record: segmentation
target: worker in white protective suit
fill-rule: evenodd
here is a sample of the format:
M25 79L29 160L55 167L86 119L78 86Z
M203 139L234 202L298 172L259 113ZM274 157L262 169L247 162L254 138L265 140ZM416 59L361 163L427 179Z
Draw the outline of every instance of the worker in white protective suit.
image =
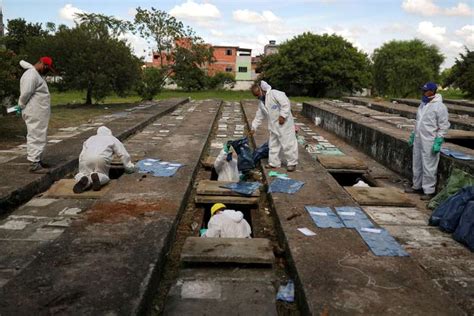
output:
M238 159L233 148L229 144L225 144L223 148L217 157L214 163L214 167L218 175L218 181L231 181L235 182L239 181L240 177L238 167Z
M204 234L200 237L207 237L214 238L218 237L225 238L251 238L251 228L247 221L245 220L242 212L228 209L227 210L225 205L221 203L217 203L212 206L211 211L211 218L208 223L208 228Z
M436 93L437 89L437 84L429 82L422 87L423 97L417 112L415 128L411 134L408 142L409 146L413 146L413 186L404 191L408 193L418 193L423 194L421 200L429 200L434 196L435 192L437 177L437 170L440 157L440 150L446 134L450 126L447 107L443 103L442 96Z
M100 126L97 131L97 135L92 136L85 141L79 159L79 172L75 177L76 183L73 189L74 193L81 193L91 188L97 192L103 185L107 184L110 180L108 175L112 159L114 155L118 156L121 160L125 168L125 172L130 173L134 172L134 166L129 155L124 146L117 138L113 136L111 130L104 126Z
M43 152L47 142L47 132L51 109L50 106L50 93L46 82L42 76L46 74L49 70L53 70L52 65L52 59L49 57L41 57L39 61L34 65L22 60L19 65L26 70L23 74L20 80L20 96L18 102L18 113L21 113L27 127L27 158L32 164L30 168L30 172L47 172L48 166L41 160Z
M252 93L260 100L258 109L251 126L251 134L253 135L261 124L264 118L268 119L269 139L269 158L267 168L277 168L281 167L280 151L282 158L287 162L287 171L291 172L295 170L298 163L298 145L295 133L294 120L291 111L291 105L290 101L284 92L272 89L265 81L261 81L260 85L254 84L251 88Z

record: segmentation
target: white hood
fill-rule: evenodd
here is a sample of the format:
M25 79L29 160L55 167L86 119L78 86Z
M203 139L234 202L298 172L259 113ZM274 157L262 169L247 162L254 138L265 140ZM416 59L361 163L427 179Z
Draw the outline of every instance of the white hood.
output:
M437 93L438 94L435 94L434 98L429 102L431 103L439 102L443 102L443 100L442 95Z
M25 69L30 69L35 67L31 64L23 60L22 59L19 63L21 67Z
M112 133L110 129L104 126L102 126L97 129L97 135L100 136L112 136Z
M228 209L227 209L222 212L222 213L231 219L235 222L238 223L242 221L244 217L242 212Z

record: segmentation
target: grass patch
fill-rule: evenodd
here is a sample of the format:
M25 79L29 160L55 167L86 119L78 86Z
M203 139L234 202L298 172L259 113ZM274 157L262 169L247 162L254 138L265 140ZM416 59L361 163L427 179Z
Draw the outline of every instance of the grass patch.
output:
M240 91L218 90L209 90L188 92L179 90L164 90L155 97L156 100L160 100L172 98L189 97L194 100L217 99L221 99L225 101L239 101L245 99L254 99L254 97L249 90ZM85 92L77 91L58 92L52 91L51 94L51 101L53 106L69 104L72 105L79 105L85 103ZM116 95L107 96L100 104L131 103L140 102L141 98L136 95L132 95L125 97L120 97ZM303 102L313 100L316 98L308 97L290 97L291 100L295 102Z
M458 100L463 99L468 99L461 90L457 89L447 89L445 90L441 90L437 91L443 96L443 99L454 99Z

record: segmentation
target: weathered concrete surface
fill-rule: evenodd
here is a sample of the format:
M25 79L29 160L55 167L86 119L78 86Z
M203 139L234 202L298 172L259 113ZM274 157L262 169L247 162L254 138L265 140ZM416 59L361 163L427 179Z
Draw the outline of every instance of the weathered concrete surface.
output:
M170 290L166 306L163 314L180 316L185 315L263 315L277 315L275 299L275 288L272 281L275 278L271 269L223 269L207 267L200 269L181 269L179 278Z
M474 107L474 101L470 100L461 100L449 99L445 99L443 100L447 103L460 105L464 106L469 107L469 106Z
M367 106L375 110L399 115L411 119L416 119L417 108L416 107L401 103L394 104L390 102L384 101L377 101L373 99L356 97L347 97L342 99L347 102ZM449 120L451 124L451 129L471 131L474 131L474 117L470 116L466 117L463 115L454 114L448 109L449 115ZM419 107L419 103L415 106Z
M469 315L474 313L473 287L474 289L474 265L472 265L474 254L465 247L452 239L451 234L443 233L437 228L428 226L428 219L433 211L426 208L426 201L420 200L418 194L408 194L416 204L416 208L396 207L368 206L362 207L374 222L390 231L417 262L420 267L427 272L428 276L451 297L453 301ZM311 139L314 132L336 146L346 154L364 161L368 166L367 175L377 187L387 187L402 190L408 181L379 163L366 154L358 150L343 140L320 127L314 126L312 120L297 114L299 124L304 123L311 128L309 133L299 131L307 138Z
M0 165L0 173L2 176L0 179L0 214L4 213L26 201L35 195L48 189L54 181L62 178L68 173L73 171L77 166L79 153L82 149L82 144L87 138L96 133L95 129L91 129L67 140L67 147L64 142L50 145L46 147L43 160L52 166L49 174L33 174L28 172L29 164L25 157L20 157L12 160ZM161 101L154 105L134 112L128 116L111 121L107 125L116 137L123 140L144 127L158 117L171 111L181 104L188 101L186 98Z
M185 164L175 176L167 178L147 176L140 174L124 175L111 186L110 191L89 210L15 277L0 289L0 311L1 315L66 314L96 315L100 314L123 315L137 314L145 310L151 284L157 282L170 244L173 240L176 224L188 197L192 181L213 122L219 101L203 102L193 113L189 112L180 123L167 116L150 125L126 143L127 150L140 152L145 151L144 155ZM167 125L167 135L155 141L149 140L161 131L163 124ZM182 105L187 110L190 104Z
M322 120L321 127L331 132L344 139L382 164L407 178L412 178L412 150L408 145L409 131L399 129L390 124L346 110L342 108L337 108L321 102L304 102L302 115L312 119L319 116ZM474 173L474 162L470 161L463 161L441 154L438 175L438 185L444 185L451 172L452 168L456 168L461 169L469 173ZM445 147L474 156L474 150L469 149L449 143L444 143Z
M213 238L187 237L181 253L181 261L186 262L192 262L233 263L264 264L273 264L274 258L271 244L268 239L262 238L255 238L251 239L243 238Z
M447 107L449 112L451 113L465 115L474 116L474 108L471 106L465 106L460 104L456 104L451 101L444 100L444 102ZM395 101L401 103L406 104L413 107L418 107L420 104L420 100L415 99L393 98L392 101Z
M297 290L296 296L303 309L303 313L317 315L324 311L334 314L368 314L379 315L383 314L398 315L414 314L421 315L460 315L464 314L439 288L435 286L414 260L407 257L377 257L372 254L354 230L346 229L318 229L304 209L304 205L335 206L353 206L357 205L320 164L315 161L301 149L298 170L291 174L291 178L305 181L303 188L294 195L276 193L270 195L281 231L281 237L286 245L291 268L296 280ZM242 102L249 123L254 118L257 102ZM307 227L316 232L316 236L308 237L300 233L296 228ZM260 131L255 138L258 144L265 142L268 136L265 132ZM270 179L267 170L265 170L266 179ZM432 302L446 302L441 305ZM260 130L265 130L264 123Z

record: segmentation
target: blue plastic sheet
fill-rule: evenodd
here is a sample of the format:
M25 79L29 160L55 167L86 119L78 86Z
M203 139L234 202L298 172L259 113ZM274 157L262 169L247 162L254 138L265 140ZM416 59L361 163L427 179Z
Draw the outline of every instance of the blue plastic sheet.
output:
M442 148L441 151L444 154L451 157L462 160L474 160L474 156L472 156L467 154L446 148Z
M309 213L312 219L316 225L321 228L341 228L345 227L345 226L338 216L332 211L330 207L304 206Z
M293 194L299 191L304 184L304 182L291 179L287 179L277 178L270 185L268 191L270 193L284 193Z
M279 290L277 294L277 300L288 302L294 302L294 284L292 280L291 280L285 285L280 285Z
M140 160L136 165L139 173L146 173L154 175L152 176L167 177L171 177L175 175L179 168L183 166L182 164L170 162L160 161L159 159L155 159L147 158L148 159Z
M386 230L381 228L375 229L369 229L369 231L364 231L364 228L357 228L357 231L373 253L374 255L379 256L409 256L408 254L401 246Z
M349 228L370 228L374 227L372 223L368 218L364 212L358 207L351 207L348 206L344 207L335 207L337 213L342 220L345 226Z
M234 192L244 195L250 195L254 193L260 186L261 184L258 182L238 182L236 183L232 183L224 185L221 186L221 187L230 189Z

